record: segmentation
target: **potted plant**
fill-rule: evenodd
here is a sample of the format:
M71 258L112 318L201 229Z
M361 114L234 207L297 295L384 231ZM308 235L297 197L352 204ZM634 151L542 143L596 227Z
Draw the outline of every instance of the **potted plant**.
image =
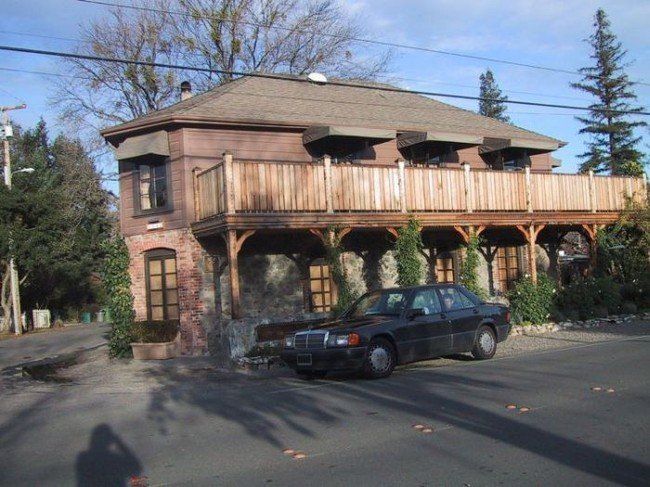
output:
M162 360L180 356L181 348L179 325L178 320L166 320L164 321L143 321L135 322L132 327L131 334L133 341L130 345L132 349L134 358L140 360Z

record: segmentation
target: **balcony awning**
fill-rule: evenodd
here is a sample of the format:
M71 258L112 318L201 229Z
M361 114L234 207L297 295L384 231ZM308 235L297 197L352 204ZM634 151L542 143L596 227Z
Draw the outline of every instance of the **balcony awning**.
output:
M128 159L144 155L152 155L169 156L170 152L169 148L168 135L166 131L159 131L151 133L132 137L130 137L123 141L115 150L116 158L119 160Z
M407 132L400 134L397 140L397 145L398 149L409 147L426 142L450 144L458 148L475 146L483 144L483 137L474 135L432 131L425 132Z
M343 126L311 126L303 132L303 144L308 144L331 137L341 137L367 140L374 144L397 138L396 137L396 130Z
M544 140L517 138L506 139L496 138L491 138L485 137L483 144L479 148L479 154L487 154L492 152L509 150L516 151L526 151L528 155L547 153L557 149L562 146L558 141L550 140Z

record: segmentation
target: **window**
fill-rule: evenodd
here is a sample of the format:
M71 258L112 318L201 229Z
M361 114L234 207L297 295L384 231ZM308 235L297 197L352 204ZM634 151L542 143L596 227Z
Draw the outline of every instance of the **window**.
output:
M137 171L135 196L137 200L137 208L140 212L149 213L170 208L170 195L167 174L167 164L164 160L157 162L149 162L137 164Z
M443 303L448 311L470 308L475 306L474 302L467 296L458 289L454 287L444 287L439 289L441 294Z
M433 289L426 289L419 291L415 294L411 308L414 309L423 309L425 315L429 315L442 312L442 310L439 298L435 290Z
M331 310L332 302L332 286L329 266L322 262L311 265L309 270L310 276L310 288L312 299L313 312L327 312Z
M160 249L147 252L145 259L147 286L147 308L149 320L173 320L179 318L178 291L175 254L173 250Z
M436 258L436 282L441 283L455 283L455 278L454 259L451 253L446 252L439 254Z
M509 247L500 247L497 251L497 278L500 290L505 293L507 291L512 289L516 280L520 277L519 257L518 252L518 247L511 246Z

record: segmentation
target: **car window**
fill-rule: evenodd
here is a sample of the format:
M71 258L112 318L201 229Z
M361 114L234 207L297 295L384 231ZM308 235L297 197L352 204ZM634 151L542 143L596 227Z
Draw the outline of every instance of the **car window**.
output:
M442 312L442 310L439 298L434 289L425 289L416 292L411 307L413 309L423 309L425 315L429 315Z
M443 287L439 289L446 310L454 310L470 308L475 306L471 299L454 287Z

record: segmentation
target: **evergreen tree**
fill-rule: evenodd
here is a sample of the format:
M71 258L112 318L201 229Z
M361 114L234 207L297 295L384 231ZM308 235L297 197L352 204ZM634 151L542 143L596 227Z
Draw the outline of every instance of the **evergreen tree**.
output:
M495 81L492 71L488 68L487 71L480 75L480 89L479 114L505 122L510 123L510 118L505 114L507 107L505 103L509 98L502 93Z
M582 68L578 71L584 76L581 82L570 84L575 88L588 93L595 97L596 101L591 104L588 116L576 118L584 125L580 132L591 135L591 139L587 144L587 151L578 157L585 159L580 167L580 171L609 172L614 175L640 175L643 171L643 155L635 148L641 137L634 137L634 127L647 125L644 121L629 121L629 115L642 111L643 107L635 107L630 104L637 98L632 89L632 85L623 69L628 65L622 62L626 52L610 29L610 23L604 10L598 9L594 18L595 31L587 40L593 49L591 57L595 62L595 66Z

